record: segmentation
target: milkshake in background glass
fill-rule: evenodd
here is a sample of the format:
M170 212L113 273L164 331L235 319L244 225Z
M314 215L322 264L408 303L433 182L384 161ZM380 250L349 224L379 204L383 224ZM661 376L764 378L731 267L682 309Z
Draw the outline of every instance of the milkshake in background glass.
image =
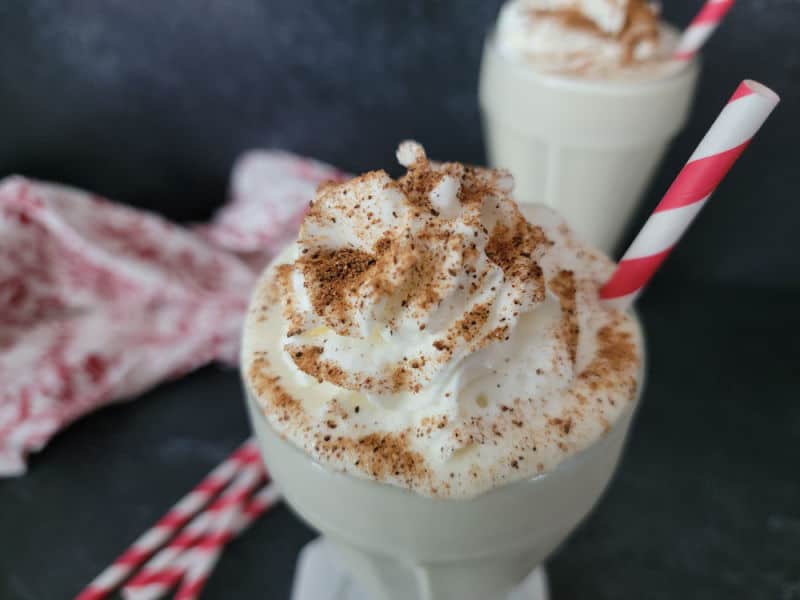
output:
M642 364L642 337L635 318L599 302L598 289L614 270L612 261L577 240L557 213L544 206L518 207L511 198L513 180L509 172L429 161L420 145L404 141L397 154L408 173L395 181L383 171L371 172L341 184L322 184L313 201L297 238L265 271L255 289L245 324L242 361L251 418L269 469L293 509L323 534L366 598L381 600L484 600L505 597L557 546L594 505L613 473L638 399Z
M614 249L646 186L669 143L687 120L699 68L696 60L678 61L670 59L679 38L675 29L659 20L659 9L641 0L511 0L502 7L497 23L486 40L480 75L480 100L490 165L509 169L516 179L515 198L519 203L544 203L558 210L582 240L609 253Z

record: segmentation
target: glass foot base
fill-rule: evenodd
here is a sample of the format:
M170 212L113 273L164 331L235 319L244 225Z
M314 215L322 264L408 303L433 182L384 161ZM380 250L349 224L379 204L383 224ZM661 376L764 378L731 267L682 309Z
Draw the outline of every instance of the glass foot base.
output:
M357 586L353 580L339 568L334 559L332 548L323 539L319 538L306 545L300 553L292 591L291 600L370 600ZM508 596L507 600L549 600L546 572L541 566L536 569Z

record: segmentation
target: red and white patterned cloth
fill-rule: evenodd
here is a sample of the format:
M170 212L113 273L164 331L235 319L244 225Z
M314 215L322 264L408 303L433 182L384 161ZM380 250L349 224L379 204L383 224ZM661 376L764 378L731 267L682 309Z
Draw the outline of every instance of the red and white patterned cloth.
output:
M106 403L135 396L166 378L175 377L214 360L236 364L241 323L252 284L273 252L295 236L301 217L319 182L347 177L342 172L318 162L277 151L255 151L245 154L232 169L231 198L210 224L189 229L168 222L156 215L115 204L91 194L63 186L13 177L0 181L0 476L24 473L26 454L41 449L54 434L77 418Z

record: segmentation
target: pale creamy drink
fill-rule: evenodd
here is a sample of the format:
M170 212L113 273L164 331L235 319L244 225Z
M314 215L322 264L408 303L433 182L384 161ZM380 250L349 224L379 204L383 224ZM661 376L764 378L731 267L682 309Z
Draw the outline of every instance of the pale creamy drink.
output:
M582 240L609 253L614 249L667 145L686 122L699 68L696 60L685 62L670 59L678 40L676 30L660 20L658 9L643 0L511 0L502 7L498 21L486 41L481 69L479 93L490 165L509 169L516 179L515 198L520 203L542 202L556 208Z
M252 421L269 470L294 509L333 543L341 560L372 599L477 600L502 597L539 564L591 509L613 473L638 398L642 364L642 337L634 317L600 303L597 290L615 269L611 260L578 240L558 214L543 205L518 207L512 199L513 180L508 172L428 160L419 144L404 141L397 154L408 173L394 181L383 171L371 172L344 183L321 185L303 222L298 240L283 251L265 271L255 290L245 324L242 363Z

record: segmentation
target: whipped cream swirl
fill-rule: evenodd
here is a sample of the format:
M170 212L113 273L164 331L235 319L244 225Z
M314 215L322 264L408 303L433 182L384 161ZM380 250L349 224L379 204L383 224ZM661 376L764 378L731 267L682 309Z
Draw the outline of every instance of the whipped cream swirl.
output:
M456 163L434 164L428 161L420 144L403 142L396 156L409 172L395 182L383 171L371 172L343 184L325 186L318 191L297 240L298 258L279 273L285 316L290 324L284 348L300 370L311 376L383 401L398 394L414 394L443 380L470 354L492 343L506 339L520 316L545 299L545 289L540 260L550 244L540 228L528 223L509 196L513 180L506 172L475 168Z
M499 16L496 37L499 50L510 58L523 60L544 71L586 76L657 76L676 67L669 59L676 42L675 32L659 23L659 9L643 0L511 0L504 5Z
M429 496L467 498L495 486L547 471L601 437L632 408L638 384L641 350L638 328L631 317L601 303L596 290L613 273L614 263L574 238L563 220L547 207L531 205L518 208L510 197L512 180L507 172L429 161L418 143L404 142L397 153L408 173L396 180L379 170L340 184L326 184L318 190L296 242L285 249L265 271L255 289L244 329L242 366L248 390L276 431L323 464L358 476L412 489Z
M531 10L546 13L573 12L583 16L598 28L607 34L616 35L621 32L626 22L629 0L526 0L520 4Z

